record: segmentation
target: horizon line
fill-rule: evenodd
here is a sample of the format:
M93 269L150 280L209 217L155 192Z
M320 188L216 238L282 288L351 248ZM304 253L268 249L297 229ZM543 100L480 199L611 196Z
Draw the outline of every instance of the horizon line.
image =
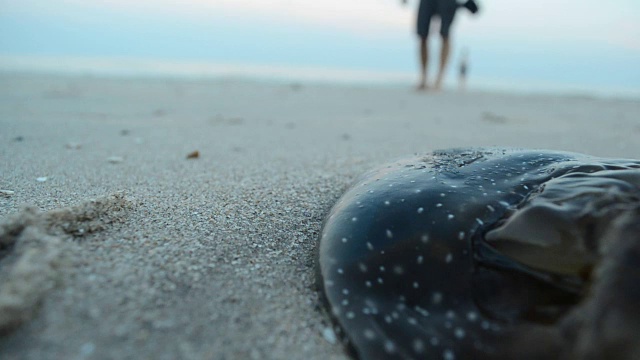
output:
M91 76L160 78L165 77L194 79L230 79L263 80L283 82L301 82L327 84L393 86L412 85L417 76L411 71L393 71L369 69L357 69L345 67L328 67L279 64L225 63L202 60L178 60L131 57L52 56L44 55L13 55L0 53L0 73L21 73L63 75L86 75ZM467 82L467 88L472 91L488 92L516 92L520 94L536 94L574 96L591 96L609 98L621 98L640 99L640 89L617 87L588 87L572 84L541 81L535 83L531 81L522 82L518 79L492 79L472 76ZM450 87L456 82L450 79L444 83Z

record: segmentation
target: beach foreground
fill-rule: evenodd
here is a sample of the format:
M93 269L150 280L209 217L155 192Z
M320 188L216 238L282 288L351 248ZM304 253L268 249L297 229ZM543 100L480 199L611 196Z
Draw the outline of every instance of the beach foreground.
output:
M476 146L504 146L574 151L597 156L640 159L640 101L596 98L585 96L522 95L487 93L459 93L424 94L401 88L276 83L240 80L139 79L0 74L0 245L9 248L0 252L0 359L56 358L60 359L105 358L201 359L264 358L347 359L346 353L336 341L328 317L322 312L315 286L315 253L323 218L348 185L363 171L403 156L444 148Z

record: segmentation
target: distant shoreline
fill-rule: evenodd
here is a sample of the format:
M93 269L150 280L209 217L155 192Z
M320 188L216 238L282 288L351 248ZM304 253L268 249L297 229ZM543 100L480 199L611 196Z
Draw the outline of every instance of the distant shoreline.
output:
M35 74L131 78L171 78L201 80L208 79L219 79L324 84L359 85L390 87L411 87L415 80L415 74L408 72L396 72L362 69L332 68L276 65L238 64L219 63L203 61L180 61L128 58L106 58L39 56L12 56L0 55L0 74ZM535 84L512 80L483 79L471 76L468 87L472 91L507 93L514 93L524 95L555 95L575 97L588 97L634 99L640 99L640 89L583 87L567 84L557 84L542 82ZM447 86L455 90L457 78L450 75Z

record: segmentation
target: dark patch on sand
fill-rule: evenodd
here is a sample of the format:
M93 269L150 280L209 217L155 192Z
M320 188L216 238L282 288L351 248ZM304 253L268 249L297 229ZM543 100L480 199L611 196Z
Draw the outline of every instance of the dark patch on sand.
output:
M482 115L482 120L486 122L497 124L505 124L509 122L509 120L506 116L494 113L489 111L485 111Z

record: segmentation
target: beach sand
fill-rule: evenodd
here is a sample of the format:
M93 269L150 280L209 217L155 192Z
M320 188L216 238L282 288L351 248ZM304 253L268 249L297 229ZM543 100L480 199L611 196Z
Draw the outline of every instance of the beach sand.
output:
M334 340L329 320L321 310L315 286L315 252L324 215L350 183L365 170L403 156L451 147L504 146L574 151L605 157L640 158L640 104L639 100L568 96L484 93L480 92L425 94L405 88L226 80L103 78L85 76L22 75L0 74L0 275L0 359L347 359L344 349ZM198 158L186 159L194 151L200 152Z

